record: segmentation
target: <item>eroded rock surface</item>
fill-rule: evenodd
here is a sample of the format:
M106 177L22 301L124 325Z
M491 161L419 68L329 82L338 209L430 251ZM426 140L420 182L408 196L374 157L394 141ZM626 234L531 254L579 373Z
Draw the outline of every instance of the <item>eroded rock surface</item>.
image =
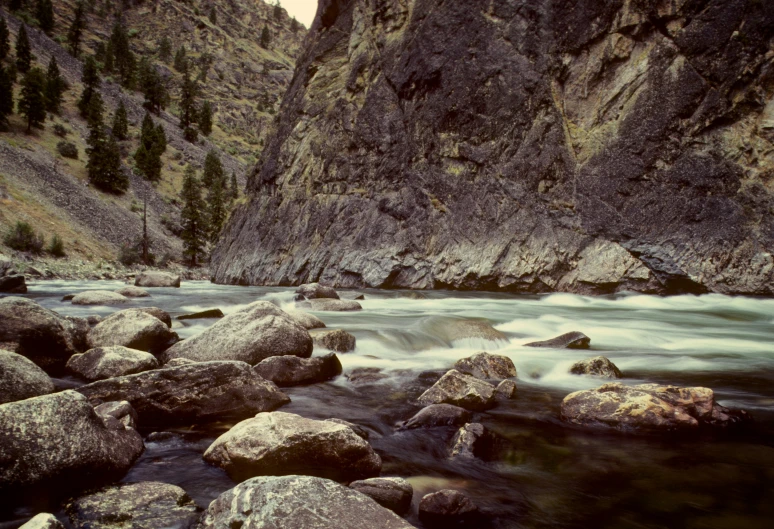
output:
M501 381L501 380L517 376L517 371L511 359L503 355L492 354L484 352L480 352L472 356L458 360L454 365L455 369L460 372L480 379Z
M463 374L453 369L445 374L430 388L423 393L417 400L421 404L427 406L434 404L451 404L472 410L483 410L495 406L495 386L472 376Z
M68 370L89 381L93 381L131 374L158 368L160 364L154 356L146 352L121 346L91 348L87 353L73 355L66 365Z
M570 373L578 375L586 375L614 379L622 377L622 373L610 360L603 356L598 356L579 361L573 364L570 369Z

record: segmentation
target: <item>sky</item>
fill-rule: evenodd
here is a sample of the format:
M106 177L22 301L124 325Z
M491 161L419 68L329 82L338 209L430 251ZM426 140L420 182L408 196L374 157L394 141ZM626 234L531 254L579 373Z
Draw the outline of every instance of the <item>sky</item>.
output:
M316 0L280 0L281 5L287 10L290 16L294 16L298 21L302 23L309 29L316 13L318 1ZM269 1L270 5L275 2Z

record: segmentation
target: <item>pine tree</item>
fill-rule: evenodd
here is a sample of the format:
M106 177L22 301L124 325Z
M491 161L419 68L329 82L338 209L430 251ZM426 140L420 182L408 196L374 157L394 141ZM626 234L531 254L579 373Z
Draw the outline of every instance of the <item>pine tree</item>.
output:
M140 62L138 69L138 78L140 91L145 95L144 108L158 115L167 105L169 97L167 89L160 74L147 58L143 57Z
M0 130L7 130L8 124L8 116L12 114L14 106L13 97L13 82L7 68L5 68L0 65Z
M199 129L204 136L209 136L212 131L213 121L212 109L211 105L209 101L205 101L202 106L199 117Z
M132 88L134 84L135 80L136 60L130 48L129 39L126 29L121 21L117 20L114 24L108 47L108 56L112 51L113 63L113 69L115 69L121 78L121 85L127 88Z
M32 126L41 126L45 120L46 116L45 99L44 91L45 87L45 74L41 69L36 67L29 70L25 75L21 83L21 87L20 99L18 103L18 112L27 119L27 133L31 132Z
M82 37L86 22L85 15L85 5L83 0L81 0L76 5L73 22L68 30L67 39L71 54L75 57L78 57L80 53L80 46Z
M196 177L196 172L190 164L186 169L181 196L183 207L181 214L183 229L181 235L184 247L184 255L189 257L190 266L195 267L198 263L197 259L203 254L206 245L207 225L205 214L205 204L201 196L200 184Z
M181 46L176 53L174 59L173 66L175 70L182 73L186 73L188 69L188 61L186 55L186 51L184 46Z
M210 21L213 25L217 25L217 14L216 10L214 6L213 5L210 9L209 15L208 17Z
M235 172L232 172L231 178L230 195L231 200L234 201L239 198L239 192L237 178Z
M20 11L23 6L23 0L10 0L9 5L9 9L12 11Z
M271 35L268 27L264 25L261 33L260 40L260 46L266 49L270 46L271 42Z
M140 145L135 153L135 161L137 168L149 181L159 181L163 164L161 158L166 149L166 137L161 125L155 126L150 115L146 113L141 129Z
M183 131L185 139L190 142L195 142L198 136L198 131L194 126L198 121L198 109L196 103L196 98L198 94L198 87L195 80L192 80L186 72L181 89L181 93L179 105L180 111L180 127Z
M299 28L299 24L295 17L293 17L291 21L290 28L290 29L293 33L297 33L297 32Z
M105 133L105 128L102 119L102 113L103 105L99 93L95 93L90 101L88 111L89 134L87 151L88 157L87 168L89 181L97 188L108 192L119 193L128 189L129 180L122 170L121 163L120 149L114 137Z
M51 0L38 0L36 8L36 16L40 27L49 37L52 33L54 28L54 19L53 6Z
M0 16L0 61L4 60L10 52L10 33L6 21L4 17Z
M209 189L207 197L209 229L209 238L211 242L215 242L221 231L227 215L226 204L227 199L226 194L227 193L225 176L221 174L217 179L213 181Z
M171 42L166 36L162 38L159 44L158 54L161 61L165 63L169 63L172 53Z
M128 136L128 121L127 112L123 101L121 101L114 115L113 123L111 129L112 135L118 140L126 140Z
M105 109L103 100L99 92L93 94L86 109L86 113L85 117L91 133L96 132L98 136L104 134L104 113ZM87 139L87 143L91 144L91 140Z
M283 12L280 2L278 0L273 9L273 12L274 18L277 22L281 22L282 18Z
M93 57L89 56L84 62L82 80L84 87L81 97L78 103L79 110L82 117L87 117L87 111L90 101L94 94L98 92L100 82L97 64Z
M202 182L205 187L209 188L217 182L225 182L225 173L220 159L218 155L214 150L210 150L206 156L203 169Z
M17 71L21 73L26 73L31 69L32 55L31 49L25 24L21 24L17 37L15 48L16 52L16 61Z
M47 70L45 87L46 111L58 114L62 103L64 93L67 89L68 85L64 78L62 77L55 57L52 54Z

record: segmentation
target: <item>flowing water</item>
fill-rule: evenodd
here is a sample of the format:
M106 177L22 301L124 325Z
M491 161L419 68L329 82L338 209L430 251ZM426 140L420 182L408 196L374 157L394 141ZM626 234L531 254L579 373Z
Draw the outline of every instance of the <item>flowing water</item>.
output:
M415 487L415 503L409 521L421 528L415 514L420 496L446 487L465 491L491 518L494 528L774 528L774 300L715 295L659 297L631 294L597 298L565 294L522 296L485 293L429 292L414 300L406 291L366 291L361 313L315 312L330 328L343 328L357 337L356 351L339 355L346 374L359 367L379 368L387 377L371 385L355 386L344 375L328 383L286 389L293 402L281 409L311 418L338 417L367 427L371 443L384 460L382 475L406 477ZM569 392L601 385L600 379L570 375L567 370L574 361L599 354L607 356L624 372L624 384L650 382L711 387L722 405L747 409L756 419L750 431L719 434L649 436L578 430L564 425L558 420L560 402ZM443 428L397 432L394 425L417 412L416 397L456 361L481 350L509 356L518 368L518 397L476 418L504 440L491 461L450 462L445 449L455 430ZM122 481L158 480L180 485L203 507L234 484L223 471L202 461L201 454L230 423L172 429L172 434L146 440L146 452ZM214 307L230 313L260 298L293 308L292 289L224 286L188 281L179 289L152 289L152 298L133 301L131 306L159 306L173 316ZM33 284L27 296L64 315L109 314L119 308L74 306L60 300L63 295L89 289L119 288L122 283L98 282L49 282ZM507 336L508 340L450 340L449 329L463 319L486 320ZM591 337L592 351L533 349L522 344L576 330ZM7 512L5 528L43 508L53 509L43 494ZM175 329L183 339L195 335L216 320L194 320L188 327L176 322ZM57 381L62 388L75 383L73 379Z

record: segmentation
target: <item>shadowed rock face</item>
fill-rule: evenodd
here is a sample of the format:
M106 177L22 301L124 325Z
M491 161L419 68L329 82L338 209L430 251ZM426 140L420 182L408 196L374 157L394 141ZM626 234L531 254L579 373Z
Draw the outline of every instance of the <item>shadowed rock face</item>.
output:
M445 0L323 0L279 117L277 129L248 183L251 201L236 212L213 256L212 269L218 283L297 284L316 281L340 287L460 288L602 293L625 289L654 292L774 293L772 194L767 175L774 168L771 83L774 67L765 57L774 25L774 10L756 0L651 2L538 0L534 2Z

